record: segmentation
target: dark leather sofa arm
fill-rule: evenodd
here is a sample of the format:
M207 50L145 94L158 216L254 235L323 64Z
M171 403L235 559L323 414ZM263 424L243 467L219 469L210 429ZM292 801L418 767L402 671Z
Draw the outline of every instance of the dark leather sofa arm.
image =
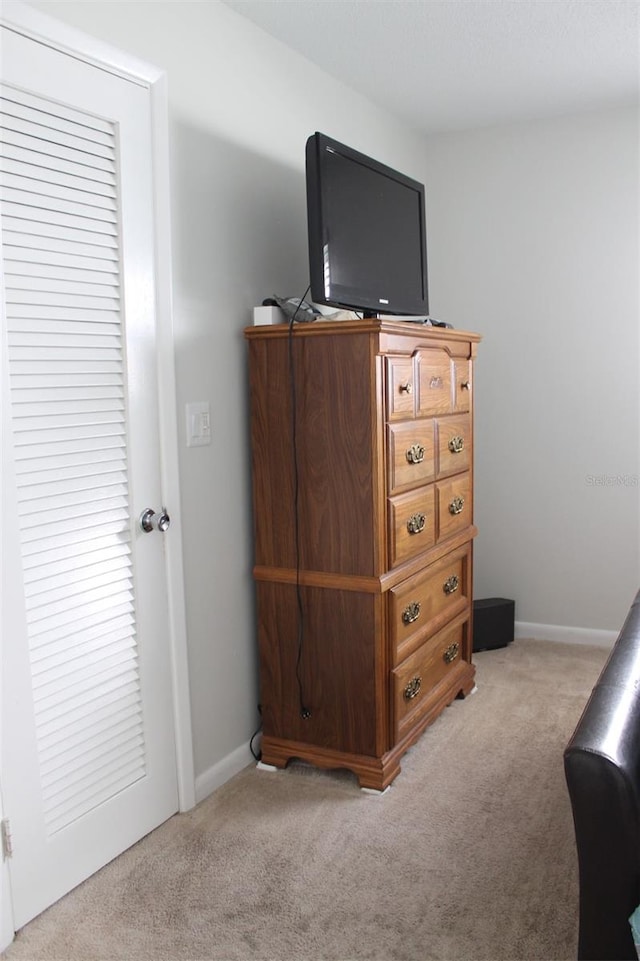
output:
M633 961L637 956L628 918L640 903L640 590L564 753L565 774L573 813L579 868L579 921L578 958L584 961Z

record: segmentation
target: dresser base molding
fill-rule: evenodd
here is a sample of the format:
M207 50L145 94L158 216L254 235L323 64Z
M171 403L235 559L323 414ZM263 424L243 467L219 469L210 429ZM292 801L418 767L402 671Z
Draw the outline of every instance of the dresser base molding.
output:
M355 775L361 788L382 792L391 784L401 771L400 760L407 751L420 737L426 728L457 698L464 698L475 691L475 666L467 662L461 662L453 673L430 693L428 707L422 711L420 717L409 733L390 750L378 758L314 746L306 742L299 742L276 738L265 735L262 739L260 764L264 770L285 769L291 760L299 760L322 769L347 769Z

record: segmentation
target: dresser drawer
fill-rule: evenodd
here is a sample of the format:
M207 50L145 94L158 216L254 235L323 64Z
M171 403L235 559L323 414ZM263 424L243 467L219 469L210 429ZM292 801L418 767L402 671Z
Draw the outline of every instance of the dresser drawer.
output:
M453 628L449 627L442 630L427 640L412 655L407 658L392 671L392 694L394 709L394 728L396 741L400 740L404 735L419 719L421 714L432 706L430 696L437 685L453 671L461 661L464 642L464 633L468 626L464 623Z
M389 551L390 567L394 567L434 545L435 541L435 495L434 486L430 485L389 499Z
M452 411L452 382L451 359L445 351L435 350L421 352L418 360L419 382L419 392L418 413L422 416L430 414L446 413Z
M412 358L402 357L386 357L386 395L387 419L391 421L415 417L415 395L416 391L414 362Z
M454 362L454 410L457 412L470 411L472 383L471 378L471 363L467 360L456 359Z
M470 548L466 547L446 555L426 569L389 590L389 613L391 649L394 664L397 664L420 645L422 639L443 627L449 620L469 607Z
M456 533L471 524L473 519L471 480L470 473L466 472L436 485L436 500L438 509L437 514L438 518L436 538L440 541Z
M471 462L471 455L472 443L470 414L438 418L436 425L437 437L437 461L436 470L439 477L468 470Z
M435 476L435 432L433 419L393 424L389 424L387 429L388 447L388 489L391 496L403 489L414 488L432 481Z

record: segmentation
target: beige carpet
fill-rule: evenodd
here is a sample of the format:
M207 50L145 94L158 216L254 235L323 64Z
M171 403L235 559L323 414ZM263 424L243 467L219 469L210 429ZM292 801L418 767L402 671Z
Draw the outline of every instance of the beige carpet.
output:
M562 752L608 654L602 649L519 639L508 648L476 655L479 690L465 701L455 701L404 758L401 774L384 796L361 793L350 774L317 772L300 765L275 774L248 767L192 812L175 817L24 928L5 955L7 961L123 959L130 961L321 961L474 961L572 959L576 956L577 912L577 870L571 814L564 780Z

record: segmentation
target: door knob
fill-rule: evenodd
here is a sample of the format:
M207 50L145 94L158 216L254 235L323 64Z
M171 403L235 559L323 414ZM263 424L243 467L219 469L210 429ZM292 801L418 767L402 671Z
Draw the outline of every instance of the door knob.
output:
M146 508L142 513L139 520L140 526L143 532L148 533L157 530L163 533L167 531L170 526L170 517L165 508L162 508L161 512L157 513L150 508Z

